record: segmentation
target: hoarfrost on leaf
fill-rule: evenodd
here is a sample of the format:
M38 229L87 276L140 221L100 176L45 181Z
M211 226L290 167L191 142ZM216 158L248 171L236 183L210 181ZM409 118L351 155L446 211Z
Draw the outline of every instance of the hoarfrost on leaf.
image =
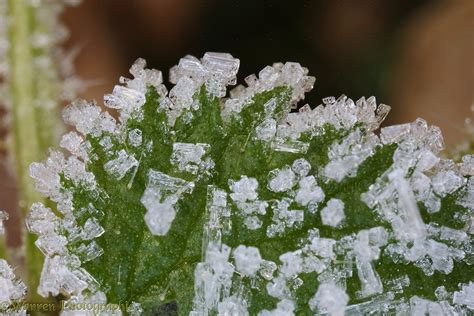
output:
M326 313L331 315L385 313L415 314L420 313L466 314L472 310L472 269L474 226L474 188L472 155L463 156L460 163L438 157L444 143L439 129L421 119L405 124L382 128L378 137L375 131L389 112L390 106L377 103L374 97L353 100L345 96L324 98L323 103L315 107L305 104L296 111L290 111L314 85L315 79L298 62L276 63L245 79L245 83L227 91L227 86L235 84L240 61L227 53L206 53L201 59L186 55L170 72L170 92L164 85L161 71L146 68L144 59L138 59L130 68L133 79L123 78L105 99L106 105L118 111L118 121L93 102L75 101L64 110L63 119L77 128L63 137L60 145L69 152L68 156L52 149L44 162L31 164L30 173L37 190L58 205L34 203L26 219L27 230L38 235L36 244L46 255L38 291L42 295L64 295L71 302L109 303L134 302L126 312L133 314L173 310L195 316L216 315L292 315Z

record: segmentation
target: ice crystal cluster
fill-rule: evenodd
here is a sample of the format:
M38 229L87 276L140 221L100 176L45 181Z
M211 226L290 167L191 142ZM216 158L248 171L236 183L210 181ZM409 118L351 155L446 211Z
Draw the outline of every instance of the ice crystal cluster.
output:
M159 71L145 68L145 61L139 58L130 69L133 79L122 78L111 94L105 95L104 104L118 115L109 114L93 102L75 101L64 110L63 119L77 130L64 135L60 144L70 155L53 149L45 162L31 164L30 172L38 190L56 205L33 204L27 220L29 230L38 235L37 245L46 257L38 291L42 296L61 295L74 302L118 303L129 302L129 314L230 315L294 315L327 314L467 315L474 311L474 155L465 155L460 163L438 157L444 143L440 130L421 119L405 124L378 129L390 107L377 103L374 97L351 100L345 96L325 98L317 107L297 106L316 81L297 63L276 63L245 79L246 86L239 85L228 92L227 86L235 84L240 61L226 53L207 53L200 59L186 55L170 72L171 89L167 91Z
M24 310L15 310L11 309L12 305L17 302L21 301L25 297L26 291L26 287L24 283L16 276L12 267L8 264L6 260L0 258L0 315L18 315L18 316L27 314ZM0 238L3 238L4 232L4 221L8 219L8 214L4 211L0 210Z

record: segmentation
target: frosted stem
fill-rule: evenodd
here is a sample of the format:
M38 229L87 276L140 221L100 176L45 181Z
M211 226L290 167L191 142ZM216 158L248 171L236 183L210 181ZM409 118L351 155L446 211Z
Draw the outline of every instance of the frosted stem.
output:
M28 174L29 166L32 162L42 158L44 154L40 147L38 132L40 121L33 106L35 98L34 57L31 41L32 22L31 15L33 8L29 5L29 1L23 0L8 0L9 31L8 35L10 44L9 58L10 70L10 76L7 84L11 98L12 132L13 139L11 151L16 170L20 199L19 205L23 216L33 201L43 200L40 194L34 190L32 182ZM42 255L34 244L35 238L25 230L24 240L26 249L25 268L26 280L30 289L30 294L36 298L36 290L38 286L41 269Z

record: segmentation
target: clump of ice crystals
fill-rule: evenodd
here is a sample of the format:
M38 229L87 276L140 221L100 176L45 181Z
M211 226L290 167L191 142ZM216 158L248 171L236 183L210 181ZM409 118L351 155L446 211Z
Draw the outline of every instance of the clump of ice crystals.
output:
M344 218L344 204L341 200L333 198L327 202L327 204L321 211L321 219L323 224L326 225L334 227L338 226L342 221Z
M26 287L24 283L15 275L12 267L8 264L6 260L0 258L0 315L4 315L3 312L7 312L12 313L8 309L12 304L21 300L25 298L26 292ZM4 211L0 211L0 242L3 238L4 232L3 221L8 219L8 214ZM23 315L23 312L17 311L19 315Z
M23 282L18 279L15 275L12 268L8 264L5 260L1 259L0 260L0 313L14 302L23 299L26 293L26 287Z
M262 261L258 248L252 247L248 247L241 245L235 249L233 254L235 259L236 267L237 271L238 271L245 275L250 276L254 276L259 269Z
M58 205L54 210L39 203L34 204L26 220L27 229L39 236L36 244L46 256L39 289L41 295L66 295L75 301L107 303L105 291L124 281L117 253L110 254L103 241L104 236L122 242L121 237L134 239L122 226L138 227L144 236L141 254L149 267L150 258L158 258L160 265L172 264L176 254L194 277L192 282L176 281L183 270L167 265L166 282L158 284L160 303L173 299L168 295L180 287L194 294L192 302L177 302L178 306L191 306L190 315L290 315L324 313L331 315L383 313L428 313L453 315L473 311L473 284L470 276L455 288L440 283L431 291L434 296L406 295L407 289L416 293L414 275L436 278L472 266L474 225L473 155L464 156L460 163L438 157L444 143L439 130L420 118L411 123L381 128L379 135L374 132L390 110L385 104L377 105L374 97L352 100L346 96L324 98L321 105L289 111L313 86L315 79L297 63L276 63L245 79L246 86L237 86L227 94L227 86L236 84L239 60L227 53L207 53L200 59L186 55L170 72L171 90L165 89L161 72L145 68L146 62L139 58L130 69L133 79L124 78L105 99L106 106L119 112L117 121L93 102L75 101L62 113L66 122L75 126L77 131L66 134L60 144L71 156L53 150L45 162L32 164L30 170L36 189ZM110 280L87 271L84 264L99 264L98 258L107 258ZM255 291L276 303L256 309ZM138 314L145 308L137 294L128 312ZM397 272L387 274L380 260L397 266ZM111 227L107 217L120 218L120 227ZM163 249L169 249L155 257L146 249ZM184 254L182 239L190 237ZM192 218L191 231L182 231ZM87 193L91 195L90 201L80 200ZM210 104L218 107L220 112L213 113ZM116 206L113 212L107 208L108 203ZM302 300L301 290L308 291Z
M175 204L180 198L182 194L191 192L194 187L194 183L185 181L183 179L172 177L158 171L150 170L149 175L149 181L141 200L147 211L144 218L146 223L152 234L157 235L165 235L170 228L176 214Z
M318 288L317 292L313 298L309 302L311 309L316 312L325 313L335 316L340 316L344 315L345 308L349 300L349 298L345 291L336 285L331 283L322 283Z

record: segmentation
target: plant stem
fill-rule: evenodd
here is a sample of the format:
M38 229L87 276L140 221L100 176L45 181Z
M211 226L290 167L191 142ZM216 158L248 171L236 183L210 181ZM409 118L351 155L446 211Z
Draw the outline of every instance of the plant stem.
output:
M24 216L32 203L44 200L34 188L28 172L30 163L41 159L44 154L40 149L37 131L38 123L34 106L35 97L34 78L34 56L31 44L31 33L33 28L32 9L27 0L8 0L8 6L10 22L9 31L10 53L9 51L10 67L9 88L11 99L13 146L14 162L15 162L20 198L19 205ZM25 250L25 280L30 290L30 299L38 301L37 290L41 269L42 255L34 245L35 237L25 231L24 246Z
M8 259L7 256L6 245L6 241L4 237L0 235L0 259Z

